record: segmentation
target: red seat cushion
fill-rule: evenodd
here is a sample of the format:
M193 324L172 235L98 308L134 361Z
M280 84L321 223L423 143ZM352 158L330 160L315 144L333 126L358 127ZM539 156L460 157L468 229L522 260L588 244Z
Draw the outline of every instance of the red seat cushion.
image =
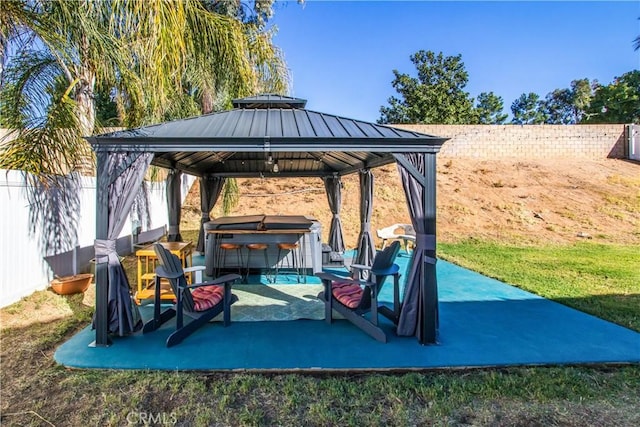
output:
M341 303L347 307L352 308L357 308L362 298L363 293L363 289L359 285L347 282L332 282L332 293L335 298Z
M224 287L211 285L212 286L205 286L197 288L192 291L192 296L194 303L194 307L195 311L205 311L213 307L219 303L224 297Z

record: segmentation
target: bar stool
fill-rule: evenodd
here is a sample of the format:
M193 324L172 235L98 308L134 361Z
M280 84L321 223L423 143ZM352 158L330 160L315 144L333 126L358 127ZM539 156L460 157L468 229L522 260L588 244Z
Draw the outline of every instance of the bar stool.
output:
M296 242L292 243L278 243L278 255L274 280L274 283L278 275L279 269L280 268L284 267L284 260L287 259L287 268L291 268L296 270L297 280L300 284L302 273L302 255L300 251L300 245ZM285 257L281 259L282 251L289 251L291 254L291 262L285 253ZM306 276L305 281L306 283Z
M221 276L222 266L226 265L227 255L230 251L236 251L236 261L238 270L238 274L242 275L242 269L244 265L242 254L242 247L240 244L232 243L222 243L219 245L219 249L216 278L217 277Z
M249 273L250 271L250 262L252 253L258 251L262 251L264 255L265 271L265 275L268 282L271 283L270 273L270 269L268 261L267 248L268 250L268 244L264 243L251 243L246 245L248 252L247 256L246 271L246 281L248 282Z

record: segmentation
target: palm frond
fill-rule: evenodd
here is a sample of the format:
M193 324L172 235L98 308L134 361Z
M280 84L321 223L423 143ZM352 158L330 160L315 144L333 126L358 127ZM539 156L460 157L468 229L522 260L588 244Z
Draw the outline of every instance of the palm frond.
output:
M291 77L285 61L283 52L271 42L275 31L275 27L269 30L261 32L255 32L250 35L248 55L257 75L258 88L257 92L276 93L287 94L291 83Z
M6 81L0 97L3 126L15 129L23 127L34 127L46 114L46 108L50 101L56 86L56 81L61 77L61 71L54 57L42 51L26 51L21 55L13 60L10 67L6 70L5 77Z
M7 74L10 82L0 96L0 111L3 117L3 125L15 131L10 135L0 151L0 168L22 170L30 174L63 175L68 173L76 167L84 157L91 155L87 144L82 138L76 112L76 105L69 95L73 88L73 84L65 86L66 82L55 60L41 52L37 53L33 52L14 64Z
M40 16L36 11L32 3L25 0L4 0L0 9L0 73L3 72L9 50L10 45L15 45L15 51L21 50L27 47L34 40L34 35L29 28L40 28L42 24Z
M223 215L229 215L235 206L237 206L239 199L239 190L236 178L227 178L224 185L222 192L222 203Z
M19 129L10 136L14 139L8 140L3 146L0 152L0 168L7 169L21 170L36 176L45 175L65 175L74 170L85 160L92 156L89 146L82 137L75 110L75 103L68 96L64 96L52 102L45 120L38 127Z

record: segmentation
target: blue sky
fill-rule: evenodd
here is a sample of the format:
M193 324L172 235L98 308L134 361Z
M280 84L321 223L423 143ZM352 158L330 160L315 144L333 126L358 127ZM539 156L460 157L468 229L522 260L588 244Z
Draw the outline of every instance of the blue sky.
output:
M571 80L586 78L608 84L617 76L640 67L640 51L633 50L633 41L640 33L640 1L612 2L495 2L365 1L321 1L307 0L303 6L294 2L277 2L272 23L279 28L273 42L283 50L292 76L292 95L309 100L306 108L361 120L374 121L380 117L379 110L395 92L391 85L394 69L415 76L415 68L408 57L419 50L431 50L449 56L460 54L469 74L469 82L466 89L474 99L479 93L492 91L504 99L505 112L510 113L510 104L522 93L534 92L543 97L554 89L569 87Z

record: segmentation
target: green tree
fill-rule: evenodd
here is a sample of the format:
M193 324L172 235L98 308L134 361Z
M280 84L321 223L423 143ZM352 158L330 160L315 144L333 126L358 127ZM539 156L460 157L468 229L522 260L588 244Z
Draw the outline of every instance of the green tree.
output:
M523 93L520 97L513 102L511 106L512 116L513 114L512 123L515 124L541 124L545 122L545 116L542 109L543 105L538 95L534 93L527 94Z
M40 27L30 28L32 35L27 43L19 45L22 54L10 63L6 74L7 82L2 92L3 123L18 132L18 136L2 152L1 166L5 168L19 169L38 175L45 173L63 174L74 167L80 157L87 154L87 146L82 137L93 133L96 125L95 87L100 85L118 106L121 125L131 126L162 121L184 95L185 82L200 91L208 83L216 94L221 92L232 96L249 94L255 90L268 57L279 66L284 62L277 51L264 40L250 39L241 22L206 10L199 1L185 0L180 2L115 0L111 2L96 2L36 1L23 3L30 13L43 17L51 24L46 32ZM69 132L57 132L63 127Z
M503 113L504 105L502 97L496 95L492 92L484 92L478 95L477 104L475 108L479 124L504 124L508 116L506 113Z
M401 98L392 97L388 98L389 106L380 107L381 116L377 123L423 123L462 124L476 122L473 106L473 100L465 90L468 80L468 74L461 59L461 55L445 57L441 52L437 56L434 52L421 50L410 57L417 70L417 77L412 77L407 74L402 74L396 70L392 70L395 77L392 83L393 88L400 94Z
M603 86L597 86L592 100L585 115L584 123L640 123L640 70L634 70L615 78L611 84Z
M572 80L570 88L561 89L557 89L547 95L543 103L544 114L546 118L545 122L549 124L573 124L580 123L591 101L592 95L592 90L591 85L588 79Z
M258 84L255 93L287 93L288 80L288 71L283 61L274 61L273 58L282 58L281 52L272 43L273 30L265 31L266 24L273 15L273 0L255 0L251 3L238 0L202 0L204 7L211 12L234 18L242 22L247 38L254 41L261 49L251 49L257 53L254 61L262 64L257 70L259 74ZM205 113L227 109L231 107L230 99L233 94L229 94L224 88L214 88L206 80L195 83L201 88L195 95L200 106L200 112ZM228 215L239 202L239 188L236 178L227 178L223 187L221 197L223 214ZM265 51L269 54L261 60L263 55Z
M14 23L13 28L20 26L21 38L9 38L9 44L19 53L9 61L5 73L0 102L2 125L14 130L14 138L3 147L0 159L0 167L7 169L20 169L37 177L47 175L63 175L72 170L83 156L89 155L90 151L81 136L92 134L96 111L92 108L96 75L103 74L112 79L114 67L123 66L124 49L118 39L102 37L98 29L105 22L96 11L96 3L88 2L82 5L66 2L11 2L24 8L23 14L38 17L31 22L49 22L50 27L35 26L29 27L27 22ZM17 13L7 17L3 8L4 22L13 22ZM98 51L104 52L98 63Z
M198 94L210 87L212 98L242 96L252 93L266 80L272 85L286 87L287 82L283 58L271 42L271 34L256 27L249 29L238 19L208 11L200 0L184 0L177 2L150 0L79 1L11 0L0 8L1 39L3 51L21 52L8 62L0 95L0 114L2 125L15 131L0 152L0 168L23 170L27 179L45 182L44 189L50 184L49 176L62 176L74 170L91 152L83 137L96 131L96 94L103 95L116 105L119 125L132 126L158 122L169 116L178 116L193 111L193 104L185 94Z
M211 13L230 18L242 24L241 28L248 43L247 48L247 56L256 75L252 93L287 93L290 79L283 54L278 47L274 45L272 39L275 34L275 27L267 29L266 24L273 15L273 8L274 0L255 0L251 1L229 0L201 0L202 6ZM211 68L209 64L193 63L193 72L188 75L190 86L193 90L190 94L200 106L200 111L205 114L231 108L231 99L241 94L216 79L211 79L205 71ZM205 72L201 72L203 67Z
M575 123L572 112L573 112L571 96L571 90L564 88L566 89L557 89L547 95L543 103L543 107L545 114L545 123L550 124L566 124Z

